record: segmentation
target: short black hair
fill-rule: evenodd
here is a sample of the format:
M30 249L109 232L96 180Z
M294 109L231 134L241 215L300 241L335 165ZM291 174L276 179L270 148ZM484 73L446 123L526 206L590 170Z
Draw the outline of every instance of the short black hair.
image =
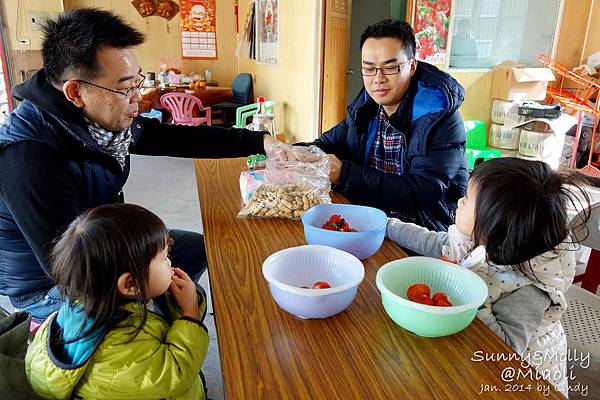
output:
M554 250L561 243L567 241L575 242L566 210L569 203L577 209L580 202L587 203L589 209L589 198L584 189L587 181L579 174L557 172L544 162L507 157L490 160L478 165L474 170L468 183L476 186L475 218L473 239L477 245L483 245L486 249L488 260L497 265L509 265L526 276L537 280L529 261L533 258L546 252Z
M410 24L390 19L385 19L369 26L365 30L362 34L360 40L360 47L361 51L365 41L370 38L385 38L389 37L398 39L402 42L406 56L410 59L415 57L416 42L414 32Z
M86 332L82 326L79 337L83 337L93 332L97 328L113 322L116 310L122 302L117 290L117 279L124 273L130 272L136 289L136 300L142 304L142 325L146 317L146 303L150 300L147 293L150 263L171 241L166 227L160 218L150 211L140 206L131 204L111 204L96 207L83 213L73 221L56 242L51 255L52 275L62 295L71 304L81 304L86 315L91 319L92 323Z
M77 8L61 14L56 20L49 20L43 27L44 36L42 48L43 65L49 81L55 86L60 86L65 79L79 79L92 80L100 73L97 61L97 51L105 46L124 48L135 46L144 42L144 35L124 21L121 17L110 11L93 8Z

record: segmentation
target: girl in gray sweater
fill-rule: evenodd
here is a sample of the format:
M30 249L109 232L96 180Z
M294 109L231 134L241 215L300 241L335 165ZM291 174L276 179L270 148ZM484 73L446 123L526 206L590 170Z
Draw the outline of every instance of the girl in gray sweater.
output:
M566 356L567 344L560 318L568 306L564 294L571 284L575 273L575 241L571 236L566 209L569 203L575 207L583 201L589 207L589 199L582 188L584 182L576 176L557 173L543 162L511 158L501 158L488 161L475 168L469 180L466 196L458 201L455 225L450 226L448 232L433 232L417 225L390 218L387 227L387 236L401 246L426 256L446 259L473 270L488 283L489 296L478 312L478 317L484 322L545 379L555 384L558 390L567 394Z

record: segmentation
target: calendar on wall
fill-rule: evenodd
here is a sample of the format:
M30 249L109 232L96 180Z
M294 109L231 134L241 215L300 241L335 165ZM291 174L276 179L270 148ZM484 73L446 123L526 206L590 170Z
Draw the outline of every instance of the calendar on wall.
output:
M278 64L278 39L279 35L278 0L256 0L256 58L258 63L273 64Z
M451 12L451 0L416 0L413 12L413 28L415 32L416 44L416 58L429 63L439 65L445 65L446 61L449 24Z
M180 5L182 52L182 58L203 59L217 59L216 22L216 0L180 0Z

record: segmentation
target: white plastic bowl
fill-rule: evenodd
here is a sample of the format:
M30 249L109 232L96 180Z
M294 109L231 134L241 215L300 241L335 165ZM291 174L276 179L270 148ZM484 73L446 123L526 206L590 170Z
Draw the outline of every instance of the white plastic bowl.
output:
M331 247L319 245L307 245L281 250L271 255L264 261L262 270L265 278L268 282L272 296L278 305L286 311L298 317L308 319L325 318L339 313L349 306L355 297L358 286L364 278L364 268L360 260L348 253ZM327 281L332 287L327 289L306 289L301 286L311 287L316 281Z

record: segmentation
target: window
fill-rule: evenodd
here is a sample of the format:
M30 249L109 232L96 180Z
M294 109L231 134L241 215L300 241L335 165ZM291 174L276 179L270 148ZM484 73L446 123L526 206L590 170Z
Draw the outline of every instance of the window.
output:
M529 66L538 64L536 56L538 52L547 55L551 54L559 13L561 0L455 0L453 4L453 34L450 44L450 58L449 67L454 68L491 68L502 61L511 60Z

